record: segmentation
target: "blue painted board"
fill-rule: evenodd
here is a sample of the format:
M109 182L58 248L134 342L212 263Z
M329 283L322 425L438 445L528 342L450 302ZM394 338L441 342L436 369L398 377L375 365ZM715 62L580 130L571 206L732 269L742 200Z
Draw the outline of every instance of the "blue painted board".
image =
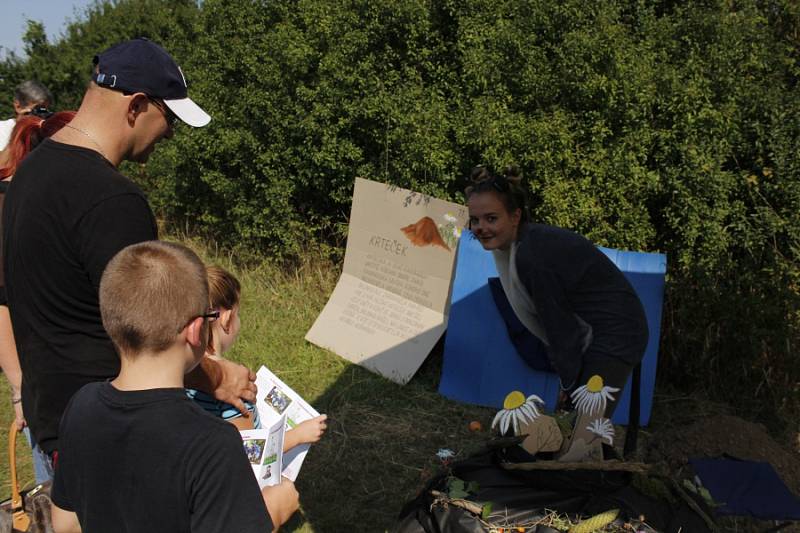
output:
M551 410L558 399L559 381L555 374L531 369L517 353L508 336L505 324L495 305L487 280L497 276L493 258L468 231L464 231L460 241L444 350L444 359L439 392L449 398L462 402L500 408L508 392L518 389L527 395L537 393L546 403ZM602 251L624 272L642 301L647 317L650 333L650 338L642 365L641 410L641 425L647 425L650 418L655 381L666 263L666 255L615 250L600 247ZM612 420L617 424L627 424L630 402L630 380Z

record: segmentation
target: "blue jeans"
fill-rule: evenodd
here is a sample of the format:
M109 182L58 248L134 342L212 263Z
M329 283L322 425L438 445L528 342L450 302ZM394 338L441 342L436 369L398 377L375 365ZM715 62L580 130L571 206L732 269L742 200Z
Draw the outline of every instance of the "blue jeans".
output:
M32 449L33 464L36 483L40 484L53 479L53 468L52 461L49 455L44 452L34 441L30 433L29 428L25 427L23 431Z

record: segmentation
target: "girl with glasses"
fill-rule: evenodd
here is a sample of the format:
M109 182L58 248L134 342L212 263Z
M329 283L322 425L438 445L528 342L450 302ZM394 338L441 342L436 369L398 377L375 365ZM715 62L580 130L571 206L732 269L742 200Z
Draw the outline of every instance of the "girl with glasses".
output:
M241 330L240 309L241 285L235 276L223 268L216 266L207 266L210 302L212 310L219 313L218 318L209 322L209 337L205 355L212 358L220 358L233 346ZM217 400L210 395L193 389L187 389L187 394L207 411L228 421L241 430L261 428L256 406L245 401L249 416L245 417L235 406ZM286 433L284 439L284 452L297 445L318 442L327 428L327 415L321 415L301 423Z

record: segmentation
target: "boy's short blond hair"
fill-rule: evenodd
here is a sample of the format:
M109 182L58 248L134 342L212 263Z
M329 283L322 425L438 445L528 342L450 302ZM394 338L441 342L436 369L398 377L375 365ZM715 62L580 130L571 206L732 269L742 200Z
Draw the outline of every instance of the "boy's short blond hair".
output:
M205 266L193 251L182 245L159 241L150 241L128 246L115 255L105 269L101 279L99 294L100 310L104 327L121 355L134 356L144 351L160 352L170 347L175 341L177 334L194 318L206 313L209 304L208 287Z

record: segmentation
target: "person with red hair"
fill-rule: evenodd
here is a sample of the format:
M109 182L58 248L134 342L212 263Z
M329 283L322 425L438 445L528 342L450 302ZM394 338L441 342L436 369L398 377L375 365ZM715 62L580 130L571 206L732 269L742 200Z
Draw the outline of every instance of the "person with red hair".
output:
M64 111L55 113L47 112L40 114L35 109L31 114L25 115L18 119L11 133L9 143L0 155L0 179L6 186L24 157L44 139L50 137L70 122L75 115L75 111Z
M56 113L48 113L44 116L34 113L20 117L13 128L8 146L0 154L0 220L2 217L3 203L7 189L20 163L42 140L51 136L70 122L75 115L75 111L64 111ZM14 338L9 311L7 305L4 274L0 255L0 367L9 381L12 392L12 403L14 408L17 430L22 431L26 425L21 402L21 387L22 375ZM37 460L37 451L34 446L34 466L37 482L43 482L48 476L42 461ZM0 232L0 254L2 253L2 232Z

